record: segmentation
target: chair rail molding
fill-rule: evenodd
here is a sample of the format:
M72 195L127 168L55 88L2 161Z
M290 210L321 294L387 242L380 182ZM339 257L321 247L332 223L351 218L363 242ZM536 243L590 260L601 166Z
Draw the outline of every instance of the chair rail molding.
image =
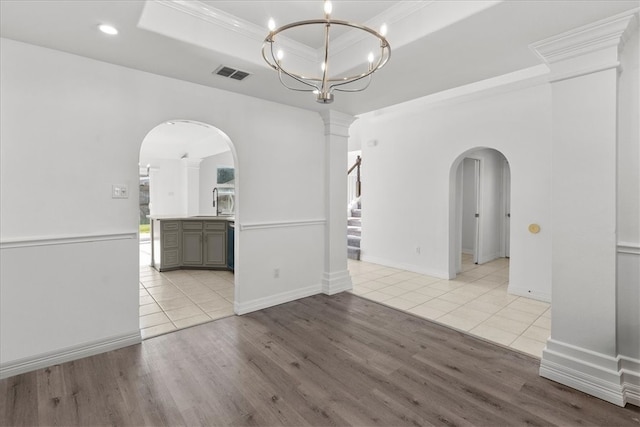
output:
M19 238L12 238L0 241L0 249L9 249L25 247L46 246L51 246L67 244L87 243L120 240L138 239L138 232L125 232L123 233L113 233L93 235L70 235L48 236L38 236Z

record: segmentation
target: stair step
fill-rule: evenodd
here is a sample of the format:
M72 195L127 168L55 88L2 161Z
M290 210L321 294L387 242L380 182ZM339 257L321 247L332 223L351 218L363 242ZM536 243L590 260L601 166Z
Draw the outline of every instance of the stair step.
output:
M360 248L352 247L348 247L348 254L347 254L349 259L360 260L360 256L361 252Z
M361 209L357 208L355 208L351 210L351 216L353 217L360 218L362 213Z
M354 236L348 235L347 238L347 242L348 246L360 248L361 238L360 236Z
M348 226L356 226L360 227L361 225L361 219L359 218L352 217L348 218Z
M347 229L347 235L360 236L361 236L361 227L357 226L348 226Z

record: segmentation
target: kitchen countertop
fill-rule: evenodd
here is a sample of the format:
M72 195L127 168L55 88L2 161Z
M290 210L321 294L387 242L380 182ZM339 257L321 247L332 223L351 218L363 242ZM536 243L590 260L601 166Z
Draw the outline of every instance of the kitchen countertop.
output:
M161 215L157 216L149 216L150 219L159 220L188 220L201 221L205 220L210 221L222 221L233 222L236 218L233 216L187 216L165 215Z

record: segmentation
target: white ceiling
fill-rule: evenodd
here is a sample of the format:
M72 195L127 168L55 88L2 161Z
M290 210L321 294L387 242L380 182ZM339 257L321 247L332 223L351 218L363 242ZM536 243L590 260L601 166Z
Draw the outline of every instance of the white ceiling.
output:
M0 33L3 37L73 53L124 66L316 111L329 108L352 114L358 114L500 75L539 65L541 60L527 47L532 43L597 20L638 7L640 0L571 0L537 1L519 0L497 1L354 1L334 0L333 17L377 26L382 22L388 22L392 57L388 65L375 74L370 88L360 93L336 93L336 101L329 107L316 103L312 94L289 91L278 84L276 74L263 63L259 50L267 32L265 23L271 15L280 26L290 20L322 18L322 1L206 1L170 0L161 2L84 0L57 1L0 0ZM348 33L335 38L346 47L344 53L336 56L336 62L346 68L354 57L347 48L358 46L358 40ZM222 64L253 73L242 82L211 75ZM106 36L95 30L98 23L108 23L118 27L120 34L114 37ZM314 50L302 43L290 42L302 57Z
M187 159L191 161L196 161L214 155L229 151L228 137L219 130L197 122L185 121L174 121L158 125L148 133L142 143L140 153L140 165L143 170L148 166L158 166L160 160L169 160Z
M540 65L541 61L529 48L530 44L563 32L640 6L640 0L569 0L535 1L524 0L490 1L477 0L433 1L333 1L333 18L365 24L376 29L384 22L389 26L388 39L392 48L391 62L374 75L372 84L366 91L358 93L335 93L336 101L329 106L317 104L311 94L290 91L281 86L274 71L264 64L260 51L267 29L267 22L272 16L278 26L294 21L323 18L322 1L268 1L168 0L162 1L64 0L0 0L0 36L84 56L128 67L316 111L329 108L352 114L360 114L471 83ZM202 158L228 149L223 138L213 130L189 123L164 124L150 132L141 151L141 166L166 158L180 159L187 152L189 158ZM368 52L356 34L342 31L331 34L335 47L331 69L349 70L355 66L354 58L365 58ZM318 41L301 32L287 33L287 54L302 67L318 64ZM241 82L216 76L211 73L222 64L252 73L250 77ZM119 28L120 35L111 38L96 30L99 23L107 23Z

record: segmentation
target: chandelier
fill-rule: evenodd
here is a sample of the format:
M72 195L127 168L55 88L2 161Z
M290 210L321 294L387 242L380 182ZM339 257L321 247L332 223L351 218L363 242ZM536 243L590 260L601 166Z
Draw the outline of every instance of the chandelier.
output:
M281 83L287 88L295 91L312 92L316 95L317 102L326 104L334 101L333 91L352 92L357 92L365 90L371 82L371 75L387 63L391 54L390 46L385 37L386 33L386 25L382 26L379 32L363 25L330 18L332 7L331 1L324 1L324 19L317 19L294 22L277 28L273 19L269 21L269 33L265 39L262 48L262 56L269 66L277 71ZM307 26L324 26L324 42L321 54L321 62L316 75L304 75L300 72L293 71L284 65L284 50L277 48L277 36L289 30ZM373 51L368 53L367 61L356 68L362 68L351 75L331 75L332 68L329 63L330 57L330 30L336 26L345 27L365 32L368 37L377 39L376 46L379 41L379 51L375 55ZM297 88L285 81L285 75L291 83L298 82ZM364 86L351 85L356 82L364 82Z

